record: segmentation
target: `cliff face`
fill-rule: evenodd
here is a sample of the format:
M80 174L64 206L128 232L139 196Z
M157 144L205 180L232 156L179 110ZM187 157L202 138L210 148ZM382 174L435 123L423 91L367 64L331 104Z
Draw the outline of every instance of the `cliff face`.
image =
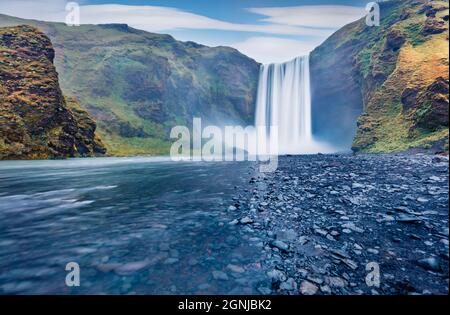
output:
M25 26L6 28L0 28L0 159L22 159L57 158L79 156L88 156L105 153L105 149L95 132L96 127L95 123L85 111L81 110L74 99L67 101L61 92L58 81L58 75L53 65L54 51L50 40L42 33L33 27Z
M55 64L58 71L62 90L69 95L76 95L82 107L94 116L99 126L99 131L110 153L114 155L143 154L168 154L171 141L169 137L171 128L177 125L191 126L192 117L201 117L203 122L217 125L234 124L253 124L256 92L259 72L259 64L235 50L227 47L208 47L190 42L180 42L168 35L155 34L137 30L121 24L99 25L84 25L77 27L69 27L60 23L49 23L22 20L0 15L0 24L13 25L19 23L31 24L40 28L51 38L56 50Z
M448 38L448 2L442 1L406 0L381 3L381 27L367 27L364 19L348 25L337 32L312 53L312 67L313 103L318 117L314 123L322 125L331 119L334 124L333 128L343 125L345 141L349 143L354 133L346 127L349 122L356 134L351 148L355 151L376 152L402 151L410 149L431 149L435 151L448 151L448 69L449 61ZM357 124L351 123L359 116Z

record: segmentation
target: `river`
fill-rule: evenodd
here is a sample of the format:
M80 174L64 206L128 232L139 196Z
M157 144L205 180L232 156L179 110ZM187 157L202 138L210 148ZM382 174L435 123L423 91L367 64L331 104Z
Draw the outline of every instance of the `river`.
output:
M192 162L175 163L165 158L96 158L49 161L5 161L0 163L0 293L7 294L255 294L258 282L265 278L258 262L261 258L261 246L236 232L239 227L228 224L232 219L227 211L237 187L248 181L252 170L249 162L220 163ZM66 286L66 265L71 261L80 266L80 287Z

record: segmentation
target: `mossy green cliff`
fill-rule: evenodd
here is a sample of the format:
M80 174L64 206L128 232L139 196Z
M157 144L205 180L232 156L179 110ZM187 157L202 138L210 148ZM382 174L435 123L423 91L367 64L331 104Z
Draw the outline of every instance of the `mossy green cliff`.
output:
M57 73L53 64L55 53L52 45L48 37L34 27L26 26L0 28L0 159L38 159L101 155L107 151L95 132L97 126L88 113L80 108L75 99L66 99L63 95L59 86Z
M336 117L334 128L339 124L341 118L348 127L348 122L357 118L356 134L353 140L352 149L357 152L393 152L414 149L431 149L436 152L448 150L448 111L449 105L448 94L449 82L448 69L449 65L448 30L449 6L447 1L404 0L396 1L381 2L381 25L377 27L368 27L363 19L350 24L338 31L312 53L312 82L316 95L317 111L322 111L322 120L326 121L328 116ZM319 90L328 91L321 94Z
M201 117L204 124L224 125L229 124L253 124L259 68L259 64L234 49L226 47L209 47L190 42L181 42L168 35L150 33L132 28L122 24L67 26L62 23L51 23L26 20L0 15L0 25L31 24L43 30L52 40L56 51L55 64L60 77L61 88L66 95L76 96L82 107L95 117L99 127L99 132L111 155L160 154L168 154L172 141L169 136L171 128L177 125L191 126L193 117Z

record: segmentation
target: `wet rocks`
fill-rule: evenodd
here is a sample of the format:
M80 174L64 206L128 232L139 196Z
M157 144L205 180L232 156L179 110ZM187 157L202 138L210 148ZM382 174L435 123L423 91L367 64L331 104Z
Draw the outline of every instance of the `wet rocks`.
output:
M244 273L245 271L246 270L242 267L237 265L232 264L228 264L227 266L227 270L228 269L233 272L236 273Z
M438 260L434 257L429 257L431 258L426 258L418 260L417 263L418 265L427 270L438 272L442 270Z
M227 274L225 272L216 270L212 272L213 278L217 280L222 280L226 281L230 279L229 278Z
M295 291L297 289L297 285L296 281L292 278L288 278L285 282L281 283L280 288L282 290L291 291Z
M285 274L281 271L275 269L268 272L267 275L273 282L282 282L286 280L287 279Z
M397 215L396 221L401 223L412 224L417 224L422 223L422 219L420 217L408 215L402 214L398 216Z
M305 280L306 281L302 281L300 285L300 293L303 295L315 295L319 289L317 286L310 282Z
M240 221L240 223L245 225L246 224L250 224L254 222L250 217L247 216L243 218Z
M262 254L260 265L271 285L266 283L254 286L260 294L402 294L430 292L434 294L447 292L448 267L439 260L448 260L448 165L446 157L427 155L400 155L359 155L355 156L333 155L290 157L280 157L278 171L266 175L248 194L240 197L241 206L236 213L236 223L242 233L248 234L248 240L254 240ZM372 267L368 263L377 263L381 271L390 270L376 291L366 285L365 278ZM252 224L242 224L241 219L247 217L251 218Z
M276 241L271 242L271 246L272 246L284 251L288 251L289 247L289 245L284 242L279 240L274 240Z
M114 270L117 274L124 275L131 274L131 273L140 271L149 266L150 262L151 261L146 260L144 261L132 262L124 264L114 265L113 271Z

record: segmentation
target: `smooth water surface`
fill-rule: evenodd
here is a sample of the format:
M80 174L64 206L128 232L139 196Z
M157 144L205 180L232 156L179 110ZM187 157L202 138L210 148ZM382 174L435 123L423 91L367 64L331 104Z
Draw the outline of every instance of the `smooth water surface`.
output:
M0 293L7 294L104 294L246 294L257 293L255 289L264 276L256 263L260 258L261 250L237 233L239 227L228 224L231 218L227 210L237 186L247 181L251 171L250 164L246 162L238 163L173 162L163 158L96 158L55 161L0 161ZM68 262L77 262L82 270L80 287L68 287L65 283L67 272L65 268Z

